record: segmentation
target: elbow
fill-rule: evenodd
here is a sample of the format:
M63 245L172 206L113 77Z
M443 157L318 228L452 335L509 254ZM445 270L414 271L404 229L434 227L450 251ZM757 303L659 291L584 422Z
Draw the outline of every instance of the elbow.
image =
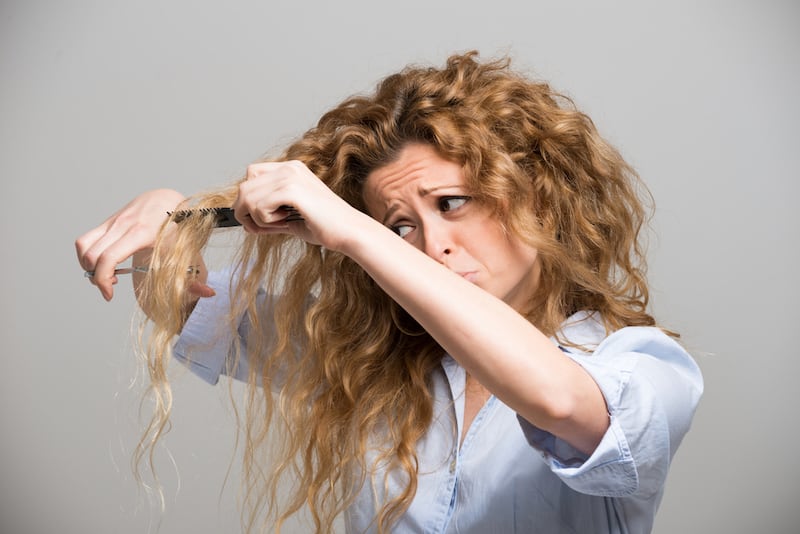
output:
M534 425L565 441L578 450L589 455L596 449L606 432L610 424L610 418L603 396L598 392L598 396L590 398L578 398L573 395L561 393L552 395L530 418L526 417Z
M580 421L580 402L572 396L564 393L549 396L539 409L535 415L537 426L560 437L564 430L570 428L575 425Z

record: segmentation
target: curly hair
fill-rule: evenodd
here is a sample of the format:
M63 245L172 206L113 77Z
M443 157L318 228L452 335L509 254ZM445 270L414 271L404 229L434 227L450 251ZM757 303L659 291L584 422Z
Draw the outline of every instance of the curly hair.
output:
M411 66L382 80L373 95L350 97L326 114L277 159L301 161L332 190L356 208L366 212L362 191L368 173L394 160L408 143L428 143L445 159L461 164L469 192L490 208L504 228L537 248L541 271L537 289L523 313L544 334L558 336L562 320L580 309L599 312L609 332L630 325L654 325L647 311L648 293L640 232L648 213L649 196L634 171L599 134L591 119L547 85L510 71L510 59L480 62L475 51L450 57L443 68ZM268 517L278 525L306 505L318 533L328 531L366 482L379 487L387 481L372 479L375 464L387 465L407 481L405 491L380 504L375 524L383 532L409 507L417 485L416 445L434 417L428 379L443 356L443 349L350 258L285 236L249 235L240 248L238 276L231 282L234 299L229 327L236 332L235 318L245 312L251 324L247 345L250 385L243 414L245 492L248 499L243 524L250 531ZM199 218L180 223L177 243L169 249L158 243L153 268L144 283L152 308L153 331L145 351L158 404L152 424L139 446L138 460L144 459L168 423L170 391L165 371L172 336L179 332L184 319L182 270L203 247L211 230L211 220ZM229 206L238 193L235 185L194 199L197 206ZM263 465L269 429L282 426L281 439L275 446L281 462ZM279 502L278 484L289 477L294 489L286 501ZM255 292L266 287L268 305L258 306ZM367 451L377 450L373 464L367 465Z

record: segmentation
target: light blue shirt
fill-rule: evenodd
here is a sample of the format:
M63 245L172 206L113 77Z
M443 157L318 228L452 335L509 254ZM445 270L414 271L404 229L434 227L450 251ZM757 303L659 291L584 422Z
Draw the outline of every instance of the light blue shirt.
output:
M591 349L589 353L562 346L565 355L580 364L597 381L608 406L611 424L596 450L588 457L553 435L533 426L492 395L473 420L460 447L457 441L463 427L465 371L455 360L446 355L431 379L435 419L417 447L419 472L418 490L408 510L393 528L394 532L447 533L650 533L672 458L689 427L703 388L701 372L686 350L656 327L628 327L607 335L596 314L579 312L563 323L561 337ZM174 355L205 380L215 384L222 373L241 378L247 377L246 357L234 363L230 355L234 337L219 327L231 307L227 288L230 275L222 274L209 278L218 296L200 300L174 347ZM375 484L362 487L354 504L346 511L345 522L349 533L373 532L377 503L384 501L384 472L372 473ZM390 472L388 490L393 495L402 485ZM247 337L246 321L242 321L238 337Z

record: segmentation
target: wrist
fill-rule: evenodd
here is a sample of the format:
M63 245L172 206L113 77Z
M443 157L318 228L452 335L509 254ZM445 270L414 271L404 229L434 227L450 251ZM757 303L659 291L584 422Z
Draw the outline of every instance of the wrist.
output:
M382 251L397 238L396 234L376 220L365 213L357 212L357 217L351 222L350 227L354 230L349 232L346 238L342 240L339 246L333 249L349 257L361 265L363 259L375 255L377 251Z

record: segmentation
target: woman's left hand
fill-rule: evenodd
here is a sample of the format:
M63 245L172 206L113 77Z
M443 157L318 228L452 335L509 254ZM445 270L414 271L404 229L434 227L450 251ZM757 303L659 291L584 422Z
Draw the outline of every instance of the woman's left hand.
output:
M245 230L252 233L282 233L295 235L308 242L341 252L359 224L364 224L365 218L371 220L367 215L355 209L330 189L301 162L297 161L256 163L248 167L246 180L240 183L238 197L232 206L237 220L242 223ZM288 217L298 212L302 219Z

